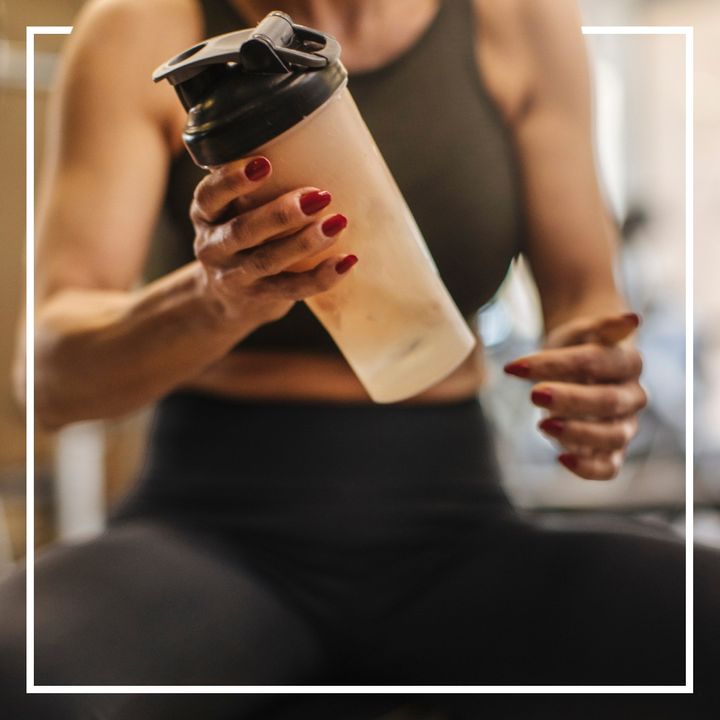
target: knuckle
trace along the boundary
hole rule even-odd
[[[274,225],[281,226],[287,226],[292,222],[293,214],[293,210],[287,201],[276,203],[271,212],[271,218]]]
[[[205,218],[198,205],[194,199],[193,199],[190,206],[189,213],[189,217],[194,226],[198,227],[197,226],[205,222]]]
[[[333,280],[326,276],[320,276],[316,281],[317,292],[324,292],[328,290],[334,285]]]
[[[246,245],[247,225],[245,218],[241,215],[237,215],[227,222],[226,230],[223,234],[223,246],[229,251],[234,251]]]
[[[244,184],[244,176],[241,168],[234,163],[228,163],[217,168],[214,172],[217,182],[222,185],[227,189],[231,191],[241,189]]]
[[[637,415],[633,415],[629,420],[627,424],[628,426],[629,440],[635,437],[638,432],[639,427],[639,423]]]
[[[622,448],[626,445],[630,438],[627,425],[626,423],[621,423],[611,431],[607,445],[609,449],[613,450]]]
[[[599,360],[597,351],[593,348],[585,348],[578,356],[578,368],[581,375],[585,377],[592,378],[596,376],[599,369]]]
[[[276,294],[284,300],[293,302],[303,300],[304,294],[302,291],[302,287],[298,282],[296,278],[289,278],[276,285]]]
[[[614,454],[602,456],[594,463],[593,474],[594,479],[603,480],[610,480],[615,478],[619,471],[619,465],[615,459],[614,460]]]
[[[610,459],[609,468],[610,473],[608,479],[612,479],[616,478],[619,474],[622,468],[623,462],[623,456],[622,452],[618,451],[618,452],[613,453]]]
[[[205,238],[197,238],[194,243],[194,253],[197,260],[202,264],[210,264],[213,253],[212,248]]]
[[[216,297],[223,302],[226,302],[233,297],[235,287],[233,281],[224,270],[217,268],[209,268],[207,271],[207,279]]]
[[[616,416],[622,414],[623,402],[622,394],[617,388],[609,388],[606,390],[605,397],[604,409],[608,416]]]
[[[622,447],[626,446],[632,439],[635,435],[637,431],[637,423],[633,421],[629,421],[622,424],[622,438],[623,440]]]
[[[319,268],[316,272],[314,278],[314,292],[318,293],[327,291],[334,285],[335,279],[328,273],[322,272],[322,268]]]
[[[226,172],[223,178],[223,182],[227,190],[232,193],[241,194],[243,193],[245,185],[245,178],[244,174],[240,169],[234,168],[229,168]]]
[[[202,180],[195,188],[193,195],[191,206],[191,217],[194,212],[196,216],[203,215],[203,211],[206,207],[210,198],[212,191],[209,187],[207,180]]]
[[[267,275],[271,274],[273,266],[272,258],[269,253],[262,251],[258,251],[252,254],[251,265],[256,274],[263,275]]]
[[[607,480],[611,480],[616,478],[619,472],[619,468],[616,468],[614,465],[610,464],[603,469],[600,474],[600,479]]]
[[[641,354],[636,350],[634,350],[631,355],[629,359],[629,368],[631,373],[633,377],[638,377],[642,374],[644,366],[644,362]]]
[[[300,253],[304,254],[308,254],[315,249],[315,244],[312,238],[306,233],[302,233],[296,237],[295,242],[296,248]]]

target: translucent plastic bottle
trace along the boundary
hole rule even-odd
[[[291,268],[299,271],[313,266],[326,255],[353,251],[362,260],[337,287],[306,299],[307,305],[325,327],[374,401],[395,402],[416,395],[445,377],[465,359],[475,345],[475,339],[442,282],[419,229],[348,90],[346,72],[339,59],[339,45],[333,38],[294,24],[286,14],[272,12],[255,29],[226,34],[195,45],[156,70],[154,80],[170,79],[189,114],[183,140],[197,164],[210,169],[248,155],[264,154],[273,164],[273,175],[257,194],[260,201],[308,184],[332,192],[334,206],[351,220],[341,239],[327,251]]]

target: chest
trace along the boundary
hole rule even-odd
[[[492,297],[506,274],[510,261],[521,250],[523,230],[520,181],[512,137],[502,104],[512,102],[511,93],[502,101],[490,93],[477,64],[477,44],[470,11],[471,3],[455,0],[445,3],[433,24],[405,54],[370,72],[350,72],[349,88],[362,114],[415,217],[447,287],[461,310],[468,316]],[[167,203],[185,248],[190,249],[192,233],[186,216],[194,187],[204,172],[194,167],[178,142],[177,158],[172,167]],[[178,112],[176,135],[179,140],[185,116]]]

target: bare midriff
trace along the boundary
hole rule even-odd
[[[373,403],[345,360],[340,356],[311,353],[252,350],[254,351],[235,351],[210,367],[205,372],[182,388],[242,399],[257,399],[271,401],[296,401],[350,403]],[[468,357],[449,375],[418,395],[403,401],[404,404],[453,402],[475,396],[484,382],[486,372],[482,349],[479,343]]]

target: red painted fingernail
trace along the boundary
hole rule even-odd
[[[524,378],[529,376],[531,371],[529,362],[524,361],[510,362],[504,366],[504,372],[508,374]]]
[[[336,264],[335,269],[338,274],[342,274],[346,272],[353,266],[357,263],[358,259],[357,256],[350,254],[345,257]]]
[[[318,212],[329,205],[332,200],[332,197],[330,193],[326,191],[312,191],[302,195],[300,198],[300,205],[304,214],[311,215]]]
[[[578,467],[579,461],[576,455],[568,453],[564,453],[566,454],[561,454],[558,458],[559,462],[560,462],[570,470],[574,470]]]
[[[548,434],[553,436],[557,436],[561,435],[564,429],[564,423],[556,418],[547,418],[540,423],[539,427]]]
[[[641,320],[639,315],[636,313],[627,313],[623,315],[623,318],[627,320],[637,328],[640,324]]]
[[[341,214],[336,214],[324,221],[321,227],[323,234],[328,237],[332,237],[336,235],[346,227],[348,223],[347,218]]]
[[[270,163],[266,158],[260,157],[252,160],[245,166],[245,173],[248,179],[252,181],[258,181],[269,174],[271,167]]]
[[[545,389],[541,389],[539,390],[534,390],[531,394],[531,399],[534,404],[543,407],[547,407],[551,406],[553,400],[552,391]]]

